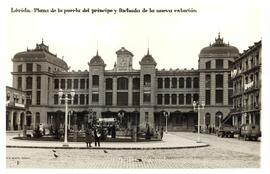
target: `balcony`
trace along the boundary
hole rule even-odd
[[[8,100],[6,103],[7,108],[8,107],[12,107],[25,108],[25,104],[16,103],[13,101]]]

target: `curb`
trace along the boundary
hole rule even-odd
[[[93,147],[89,148],[85,147],[57,147],[39,146],[17,146],[7,145],[6,148],[32,148],[49,149],[89,149],[89,150],[93,149],[110,150],[152,150],[169,149],[179,149],[194,148],[198,148],[207,147],[210,145],[208,144],[203,144],[205,145],[192,146],[174,147],[118,147],[120,148],[116,147]]]

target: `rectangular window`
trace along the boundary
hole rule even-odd
[[[26,66],[26,72],[33,72],[33,63],[27,63]]]
[[[184,78],[179,78],[179,88],[184,88]]]
[[[218,104],[222,104],[223,102],[223,90],[216,90],[216,103]]]
[[[165,88],[170,88],[170,78],[165,78]]]
[[[133,81],[133,89],[138,90],[136,89],[140,89],[140,78],[134,78]]]
[[[85,95],[84,94],[80,94],[80,104],[83,105],[85,104]]]
[[[92,102],[94,103],[98,103],[99,101],[99,94],[97,93],[93,93],[92,96]]]
[[[223,75],[219,74],[217,75],[216,76],[216,88],[223,88]]]
[[[128,92],[117,92],[117,105],[122,106],[127,106],[128,104]]]
[[[191,88],[191,78],[189,77],[187,78],[186,79],[186,88]]]
[[[60,102],[61,104],[65,104],[65,99],[64,101],[65,95],[66,94],[63,94],[61,99]]]
[[[206,62],[206,69],[211,69],[211,61],[207,61],[209,62]]]
[[[211,75],[207,74],[205,77],[205,86],[206,88],[210,88],[211,86]]]
[[[87,79],[86,82],[86,88],[89,89],[89,79]]]
[[[210,90],[206,90],[205,92],[205,96],[206,100],[205,103],[206,105],[210,105],[211,103],[210,104],[211,99],[211,95]]]
[[[57,105],[58,105],[59,101],[59,100],[58,96],[59,98],[58,94],[55,94],[54,97],[54,104]]]
[[[105,102],[107,102],[104,104],[108,105],[112,105],[112,92],[106,92],[105,96],[106,94],[105,98]]]
[[[37,70],[35,71],[40,72],[41,72],[41,65],[37,64]]]
[[[67,89],[71,89],[72,87],[72,80],[71,79],[67,79]]]
[[[26,77],[26,89],[32,89],[32,77]]]
[[[144,92],[143,97],[143,102],[146,103],[150,103],[151,101],[151,96],[150,92],[148,93],[149,92]]]
[[[87,93],[86,98],[86,103],[88,106],[89,102],[89,95]]]
[[[231,88],[233,87],[233,80],[231,79],[231,75],[229,73],[228,78],[228,87]]]
[[[113,86],[113,79],[111,78],[107,78],[106,81],[106,90],[112,90]]]
[[[18,89],[22,89],[22,77],[18,77]]]
[[[140,93],[138,92],[133,92],[133,99],[132,97],[133,101],[133,105],[135,106],[139,106],[140,104]]]
[[[41,92],[39,91],[37,91],[36,96],[37,94],[36,99],[36,104],[39,105],[40,105]]]
[[[36,80],[37,85],[37,89],[41,89],[41,77],[37,77],[37,82]]]
[[[165,100],[164,98],[164,102],[166,105],[170,104],[170,95],[169,94],[165,94],[164,96]]]
[[[228,90],[228,101],[229,105],[232,105],[233,103],[232,94],[233,96],[233,90],[229,89],[231,90]]]
[[[26,103],[27,105],[31,105],[32,103],[32,91],[27,91],[26,94]]]
[[[183,94],[179,94],[179,105],[184,105],[184,95]]]
[[[191,104],[191,94],[186,94],[186,104]]]
[[[85,89],[85,79],[80,79],[80,89]]]
[[[76,89],[78,89],[78,79],[74,79],[74,84],[73,88]]]
[[[157,103],[158,105],[162,105],[163,101],[162,102],[163,97],[162,94],[158,94],[157,97]]]
[[[158,78],[158,88],[161,89],[163,88],[163,79],[162,78]]]
[[[172,78],[172,88],[177,88],[177,78]]]
[[[65,89],[65,79],[61,79],[61,89]]]
[[[177,103],[177,98],[176,94],[172,94],[171,99],[171,103],[174,105],[178,104]]]
[[[59,79],[54,79],[54,89],[59,89]]]
[[[216,69],[223,69],[223,59],[216,59]]]
[[[92,78],[92,86],[96,87],[99,86],[99,76],[97,75],[93,75]]]
[[[22,65],[18,65],[18,72],[22,72]]]

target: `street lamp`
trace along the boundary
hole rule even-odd
[[[63,146],[67,147],[68,146],[67,137],[67,129],[68,113],[68,102],[70,99],[72,102],[75,95],[75,92],[73,88],[70,93],[71,97],[71,99],[67,97],[69,96],[67,95],[68,93],[65,94],[65,98],[62,98],[62,97],[64,94],[63,90],[61,89],[60,88],[58,94],[60,102],[62,100],[66,101],[65,102],[65,129],[64,142]]]
[[[167,128],[167,122],[169,114],[169,113],[164,111],[163,114],[165,117],[165,122],[166,120],[165,124],[166,122],[165,133],[168,133]]]
[[[198,143],[202,142],[200,140],[200,109],[204,109],[205,104],[204,101],[201,101],[201,103],[197,101],[195,101],[193,102],[194,112],[197,108],[198,112],[198,129],[197,127],[198,131],[197,143]]]

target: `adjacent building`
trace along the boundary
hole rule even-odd
[[[232,67],[235,60],[239,60],[239,52],[237,48],[224,42],[222,38],[218,35],[214,42],[201,50],[199,54],[198,69],[178,69],[160,70],[156,68],[157,63],[155,59],[148,50],[139,63],[140,69],[133,69],[133,54],[123,47],[116,51],[116,63],[113,69],[106,71],[106,65],[98,51],[90,60],[88,64],[88,70],[82,71],[70,71],[66,62],[50,52],[48,46],[43,43],[37,44],[35,49],[18,53],[12,58],[13,64],[13,87],[24,92],[26,96],[26,100],[27,108],[25,114],[27,120],[32,120],[24,123],[30,126],[34,126],[39,123],[50,124],[64,124],[65,107],[64,101],[59,99],[58,93],[59,89],[63,89],[65,95],[71,97],[70,92],[73,88],[76,93],[73,101],[69,101],[69,109],[70,113],[69,124],[72,126],[77,125],[79,129],[84,129],[87,123],[92,117],[101,118],[114,118],[121,129],[128,130],[135,126],[144,129],[148,126],[152,129],[157,129],[165,126],[166,118],[168,119],[168,130],[183,131],[192,131],[197,122],[198,116],[198,111],[193,109],[193,101],[205,101],[205,107],[201,112],[201,124],[206,127],[211,126],[215,127],[219,126],[221,120],[228,116],[233,103],[230,97],[233,95],[233,85],[230,80]]]
[[[261,95],[261,51],[262,45],[261,41],[255,43],[242,53],[235,61],[233,66],[232,75],[233,85],[234,91],[232,99],[233,99],[233,107],[232,111],[233,123],[234,126],[238,127],[242,124],[255,124],[260,125]]]

